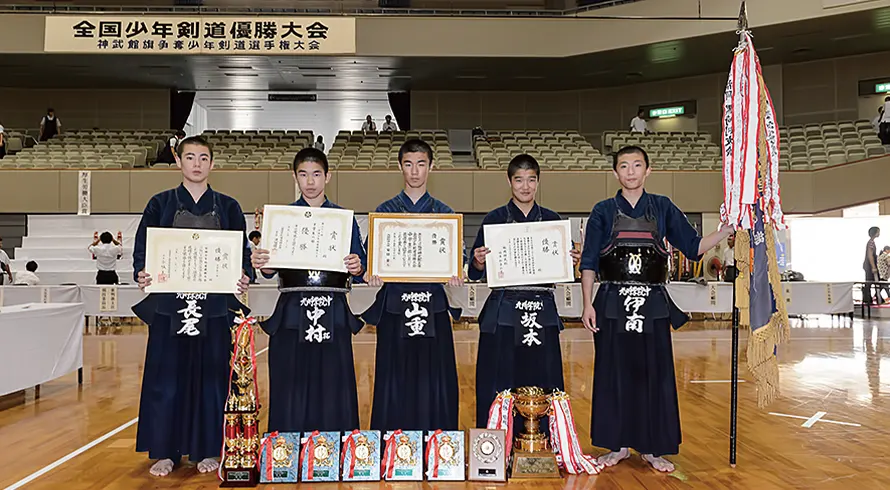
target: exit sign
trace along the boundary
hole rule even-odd
[[[649,117],[652,118],[670,117],[672,116],[683,115],[685,112],[685,106],[677,106],[675,107],[668,107],[652,109],[649,110]]]
[[[883,93],[890,92],[890,83],[879,83],[875,85],[875,92],[878,93]]]

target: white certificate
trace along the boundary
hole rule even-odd
[[[272,269],[296,269],[347,272],[344,259],[351,251],[353,216],[353,210],[283,205],[265,205],[263,214],[262,237],[262,248],[270,250],[270,258],[266,267]]]
[[[463,254],[462,214],[451,214],[370,213],[369,218],[369,272],[388,282],[447,282],[452,276],[462,276]]]
[[[485,244],[491,251],[486,260],[487,283],[491,287],[534,285],[569,282],[574,282],[574,267],[570,251],[572,247],[570,220],[562,220],[492,225],[485,225],[483,229]]]
[[[152,277],[152,284],[146,288],[146,292],[153,293],[236,293],[238,282],[242,276],[242,256],[244,248],[244,233],[240,231],[232,231],[197,229],[157,228],[148,228],[146,238],[146,253],[145,272]]]

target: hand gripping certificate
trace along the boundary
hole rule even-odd
[[[197,229],[160,228],[147,228],[145,272],[151,276],[153,283],[144,290],[149,293],[236,293],[238,282],[242,276],[242,256],[245,238],[243,231],[232,231]]]
[[[266,205],[263,212],[262,247],[270,251],[270,259],[265,267],[272,269],[296,269],[347,272],[344,259],[351,251],[353,216],[353,210],[283,205]]]
[[[485,225],[483,229],[486,246],[491,250],[485,261],[488,287],[496,287],[535,285],[569,282],[574,282],[574,272],[573,261],[569,252],[572,246],[570,220],[563,220],[491,225]]]
[[[463,256],[462,215],[453,214],[369,213],[369,272],[388,282],[446,282],[453,276],[462,276]]]

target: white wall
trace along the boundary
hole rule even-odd
[[[317,135],[323,135],[328,150],[339,130],[359,130],[366,115],[371,114],[380,129],[386,115],[391,113],[386,92],[319,92],[317,102],[267,102],[268,92],[217,92],[207,91],[197,93],[196,101],[207,109],[207,129],[233,129],[237,130],[260,129],[283,130],[311,130]]]
[[[206,108],[199,104],[196,97],[196,99],[194,103],[184,130],[187,136],[197,135],[203,133],[207,128],[208,112]]]
[[[698,131],[698,124],[697,117],[691,117],[680,116],[676,117],[656,118],[647,119],[647,125],[650,131],[663,132],[677,131],[692,132]],[[629,127],[630,121],[628,121],[627,126]]]

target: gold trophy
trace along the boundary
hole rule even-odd
[[[253,347],[253,338],[254,334],[253,319],[247,318],[239,311],[239,316],[232,330],[234,348],[231,360],[232,376],[230,390],[225,404],[224,455],[221,487],[256,487],[260,478],[257,463],[259,444],[257,387],[254,382],[255,354]]]
[[[524,431],[515,437],[512,471],[512,478],[561,478],[555,455],[551,449],[546,435],[540,431],[540,419],[550,413],[550,396],[538,387],[521,387],[513,391],[514,401],[513,410],[524,418]]]

